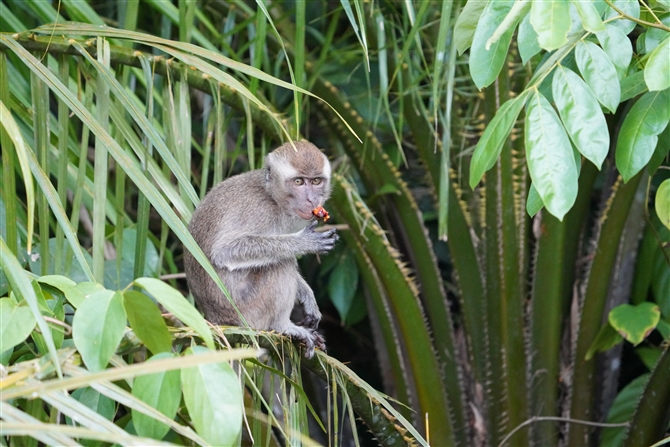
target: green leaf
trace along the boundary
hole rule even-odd
[[[653,154],[647,166],[650,174],[653,175],[661,165],[670,152],[670,126],[669,124],[659,136],[658,142]]]
[[[656,193],[655,202],[655,208],[657,215],[662,223],[670,230],[670,179],[666,179],[660,184]]]
[[[355,258],[348,251],[343,251],[337,264],[330,276],[328,283],[328,290],[331,301],[338,311],[342,322],[347,321],[347,317],[354,299],[358,285],[359,273]]]
[[[87,281],[78,283],[74,288],[70,289],[63,290],[67,299],[73,307],[78,308],[83,302],[87,298],[96,293],[106,290],[101,284],[94,282],[89,282]]]
[[[644,71],[638,71],[622,79],[620,83],[621,91],[621,96],[620,101],[623,102],[634,97],[646,92],[647,90],[647,86],[644,77]]]
[[[648,382],[651,374],[647,373],[636,378],[623,388],[617,395],[612,404],[607,417],[607,423],[624,423],[629,422],[632,418]],[[622,446],[628,429],[625,425],[618,427],[607,427],[602,430],[601,446]]]
[[[649,302],[644,302],[635,306],[628,304],[619,305],[610,311],[608,319],[613,328],[632,344],[637,345],[643,341],[657,325],[660,318],[660,310],[657,304]]]
[[[508,14],[514,2],[509,0],[499,0],[489,2],[482,13],[473,38],[469,60],[470,74],[477,87],[481,89],[489,85],[495,80],[503,66],[508,53],[510,41],[514,30],[509,28],[487,51],[485,44]]]
[[[85,297],[80,291],[76,289],[77,283],[64,276],[58,275],[46,275],[37,279],[38,282],[42,284],[46,284],[60,290],[73,307],[77,308],[85,298]],[[99,289],[103,289],[101,285]]]
[[[645,167],[650,160],[658,142],[658,136],[666,127],[670,118],[670,89],[659,92],[647,92],[633,105],[624,120],[619,133],[616,149],[616,165],[626,182]]]
[[[647,64],[644,69],[644,73],[645,81],[650,91],[656,91],[670,89],[670,35],[653,50],[648,59]]]
[[[212,445],[229,446],[238,445],[242,427],[243,398],[238,377],[228,363],[206,364],[182,369],[181,378],[185,404],[196,432]],[[211,351],[203,347],[196,346],[188,349],[185,353],[194,355]]]
[[[506,101],[500,108],[485,130],[482,136],[478,142],[472,157],[469,182],[472,189],[478,184],[485,172],[489,170],[494,165],[500,154],[504,143],[507,139],[526,100],[526,92],[517,97]]]
[[[531,182],[529,190],[527,199],[526,208],[527,212],[530,217],[534,217],[544,206],[544,204],[537,190]]]
[[[206,344],[210,349],[214,349],[214,343],[211,332],[207,323],[200,313],[186,300],[182,294],[167,284],[160,280],[152,278],[139,278],[134,281],[134,284],[144,289],[149,293],[162,305],[177,318],[192,329],[201,336]]]
[[[604,160],[608,154],[610,141],[607,123],[595,96],[581,78],[571,70],[559,65],[554,72],[552,90],[555,103],[561,118],[569,135],[579,152],[596,165],[600,169]]]
[[[546,50],[551,51],[559,48],[567,43],[567,35],[571,28],[571,22],[569,4],[567,0],[547,0],[537,1],[532,2],[530,17],[530,22],[537,34],[539,45]]]
[[[599,42],[605,52],[613,64],[617,72],[619,79],[622,79],[626,74],[632,58],[633,52],[631,41],[618,27],[608,24],[603,31],[596,33]]]
[[[604,22],[608,22],[617,27],[626,35],[630,33],[635,28],[636,23],[626,18],[621,18],[620,14],[613,8],[608,6],[604,18]],[[640,19],[640,6],[638,0],[613,0],[611,3],[618,9],[628,16],[634,19]]]
[[[668,32],[662,29],[654,28],[650,28],[639,38],[644,40],[644,49],[646,53],[653,51],[660,43],[668,37]],[[670,13],[667,13],[659,16],[660,21],[666,26],[670,27]]]
[[[80,353],[85,364],[90,371],[99,371],[105,368],[123,336],[126,319],[122,302],[123,298],[120,292],[105,290],[93,294],[84,301],[75,313],[73,321],[73,339],[76,347]]]
[[[109,420],[113,420],[116,410],[116,403],[108,397],[101,394],[96,390],[90,387],[84,387],[74,391],[71,396],[97,413]]]
[[[569,0],[576,8],[581,19],[584,29],[592,33],[596,33],[604,30],[605,28],[600,14],[597,10],[593,2],[591,1]]]
[[[142,401],[171,419],[175,418],[181,399],[181,379],[179,370],[173,370],[138,376],[133,381],[132,394]],[[133,409],[132,418],[134,428],[139,436],[161,440],[169,432],[169,427],[164,423]],[[161,353],[150,358],[148,362],[165,358],[172,358],[170,353]]]
[[[536,90],[533,96],[529,99],[526,113],[525,128],[525,142],[528,167],[532,181],[548,211],[561,221],[576,200],[578,185],[578,173],[572,149],[568,137],[558,116],[545,97]]]
[[[460,55],[472,45],[473,37],[483,11],[489,1],[487,0],[469,0],[465,5],[456,22],[454,30],[454,40],[457,49]]]
[[[161,352],[171,352],[172,348],[172,339],[158,307],[149,297],[142,293],[134,291],[125,291],[123,304],[130,326],[138,337],[152,353],[157,354]]]
[[[31,333],[36,325],[36,321],[30,309],[25,301],[17,304],[10,298],[0,298],[0,352],[4,352],[23,342]]]
[[[530,15],[526,15],[520,23],[517,38],[519,52],[524,65],[534,56],[540,52],[541,48],[538,42],[537,34],[530,23]]]
[[[585,359],[587,362],[594,356],[596,352],[605,352],[613,347],[623,340],[622,335],[617,332],[609,323],[605,323],[601,328],[592,344],[586,354]]]
[[[576,45],[575,55],[576,61],[580,71],[587,84],[602,105],[614,113],[620,101],[620,86],[617,74],[613,64],[603,50],[592,42],[586,41],[581,41]]]

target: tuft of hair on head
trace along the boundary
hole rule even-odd
[[[326,156],[312,143],[305,141],[299,141],[292,144],[289,142],[280,146],[266,156],[266,165],[271,171],[278,172],[282,177],[287,178],[294,177],[299,173],[305,176],[313,176],[322,175],[328,177],[330,176],[330,166]]]

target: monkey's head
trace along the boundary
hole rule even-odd
[[[267,192],[280,206],[286,213],[296,215],[305,220],[313,219],[312,209],[322,205],[330,196],[330,185],[331,167],[327,157],[312,144],[304,141],[294,143],[295,147],[289,143],[284,144],[267,155],[265,161],[265,176]]]

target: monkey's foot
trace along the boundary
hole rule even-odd
[[[321,317],[320,312],[318,315],[314,314],[312,315],[308,314],[300,321],[296,323],[299,326],[304,327],[308,329],[316,329],[320,321]]]
[[[308,329],[300,326],[292,325],[292,326],[283,331],[284,334],[290,336],[292,340],[296,340],[305,345],[305,357],[309,358],[313,357],[315,348],[325,351],[325,340],[322,335],[318,333],[315,329]]]

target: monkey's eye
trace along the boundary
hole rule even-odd
[[[314,185],[320,185],[322,183],[322,179],[320,178],[315,178],[311,180],[311,183]]]
[[[294,181],[295,184],[299,186],[302,186],[304,184],[304,180],[301,178],[295,178]]]

